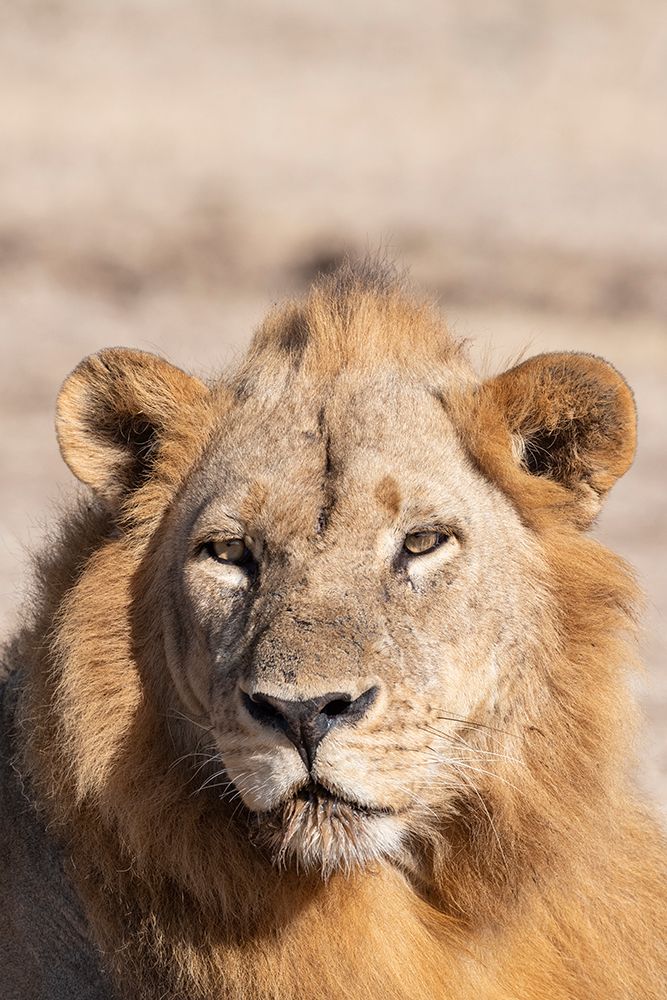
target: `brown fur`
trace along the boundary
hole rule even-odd
[[[35,619],[15,645],[26,672],[20,705],[22,768],[54,832],[68,846],[74,878],[97,941],[125,996],[279,1000],[388,998],[646,1000],[667,996],[665,849],[657,828],[633,793],[629,764],[635,713],[623,679],[633,655],[635,584],[623,561],[581,532],[634,453],[634,406],[625,382],[604,361],[579,355],[544,356],[480,385],[431,308],[415,304],[388,280],[347,271],[269,317],[240,370],[210,389],[152,356],[112,350],[82,363],[65,384],[59,403],[59,437],[65,459],[101,500],[68,516],[60,543],[40,561],[40,597]],[[171,563],[188,519],[209,494],[218,450],[241,455],[248,482],[238,500],[244,525],[268,518],[284,547],[271,550],[276,581],[252,655],[258,681],[305,692],[361,682],[393,645],[378,631],[374,602],[407,651],[401,674],[362,739],[381,802],[402,795],[391,768],[407,768],[408,784],[445,727],[414,746],[417,731],[400,722],[422,698],[414,627],[441,645],[476,615],[480,661],[461,652],[464,682],[474,691],[488,634],[491,651],[501,635],[507,663],[485,696],[446,732],[473,770],[443,773],[406,791],[408,831],[399,849],[374,852],[363,831],[350,833],[351,864],[299,864],[273,865],[269,825],[284,837],[285,814],[254,814],[230,790],[193,792],[191,754],[206,745],[213,712],[201,635],[210,623],[221,586],[196,577],[196,618],[181,617],[190,584],[175,587]],[[458,563],[443,563],[438,575],[398,585],[387,569],[370,581],[357,521],[374,502],[382,525],[402,515],[423,480],[399,469],[408,456],[430,471],[439,456],[420,433],[441,411],[451,427],[452,490],[479,490],[473,506],[489,507],[483,528],[490,592],[457,595]],[[350,463],[365,441],[359,423],[374,392],[398,399],[413,386],[420,409],[412,426],[383,429],[391,408],[377,411],[378,466],[389,466],[369,494],[350,477]],[[322,483],[304,457],[282,493],[283,465],[267,473],[252,449],[265,446],[279,463],[285,435],[276,413],[305,448],[321,448]],[[227,755],[249,752],[235,720]],[[356,564],[356,594],[335,585]],[[391,732],[404,730],[405,748],[390,745],[383,718]],[[399,438],[398,469],[382,448]],[[226,631],[228,649],[244,648],[242,636]],[[323,746],[323,767],[345,766]],[[460,545],[474,545],[469,524],[464,518]],[[194,665],[181,673],[171,666],[186,659]],[[290,767],[295,753],[286,745],[280,749]],[[306,503],[317,491],[321,510]]]
[[[393,517],[397,516],[400,510],[401,504],[401,497],[399,488],[397,483],[391,476],[385,476],[378,484],[375,493],[377,499],[388,511]]]

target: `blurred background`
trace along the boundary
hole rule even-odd
[[[53,509],[74,487],[56,449],[52,414],[59,383],[83,355],[107,345],[139,345],[207,376],[239,354],[272,301],[300,288],[344,253],[383,249],[410,268],[414,281],[439,299],[445,316],[488,373],[506,367],[521,353],[567,348],[603,354],[627,376],[636,393],[640,417],[640,448],[635,466],[613,492],[596,531],[636,566],[648,599],[642,650],[649,670],[642,684],[646,721],[640,737],[641,780],[667,807],[667,545],[665,412],[667,393],[667,8],[662,0],[479,0],[471,4],[444,0],[280,0],[13,0],[0,6],[0,634],[10,631],[26,581],[27,551],[39,545]]]

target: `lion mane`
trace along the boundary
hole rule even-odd
[[[59,401],[58,430],[62,451],[77,476],[92,488],[37,557],[35,612],[6,652],[16,690],[11,722],[15,767],[40,821],[58,845],[99,957],[120,996],[198,1000],[375,1000],[455,1000],[656,999],[667,996],[665,849],[659,830],[633,789],[631,765],[635,712],[625,679],[634,656],[637,587],[623,561],[584,533],[608,488],[629,466],[634,449],[634,408],[630,392],[611,366],[584,355],[545,355],[482,383],[470,374],[461,349],[428,306],[417,305],[394,280],[350,269],[316,284],[307,298],[272,312],[240,368],[209,387],[151,355],[112,349],[86,360],[67,380]],[[530,678],[516,678],[512,704],[494,708],[476,730],[488,761],[473,788],[463,782],[437,820],[418,820],[397,854],[327,872],[274,862],[268,818],[251,818],[235,796],[193,790],[183,704],[166,682],[163,624],[170,571],[159,539],[173,527],[175,501],[238,402],[258,393],[280,366],[306,371],[322,394],[333,371],[354,373],[381,360],[395,365],[411,380],[434,383],[433,366],[448,372],[447,407],[469,466],[506,499],[540,549],[545,609],[531,647]]]

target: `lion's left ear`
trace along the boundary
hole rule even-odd
[[[577,518],[582,525],[590,524],[609,489],[631,466],[636,446],[636,413],[633,395],[628,385],[612,365],[595,356],[573,353],[555,353],[537,356],[488,381],[481,390],[512,436],[515,458],[525,472],[550,481],[566,489],[578,514]]]

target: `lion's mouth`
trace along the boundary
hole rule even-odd
[[[300,801],[309,803],[316,808],[324,807],[334,812],[348,811],[352,814],[367,817],[389,815],[394,815],[398,811],[388,806],[373,806],[365,804],[357,800],[348,798],[316,781],[311,781],[308,785],[304,786],[296,793],[295,798]]]
[[[401,825],[397,810],[391,807],[370,805],[348,798],[318,782],[311,782],[301,788],[290,798],[268,812],[251,814],[251,835],[254,843],[267,850],[275,863],[283,868],[292,865],[298,870],[318,870],[325,878],[337,870],[351,871],[396,850],[401,839]]]

